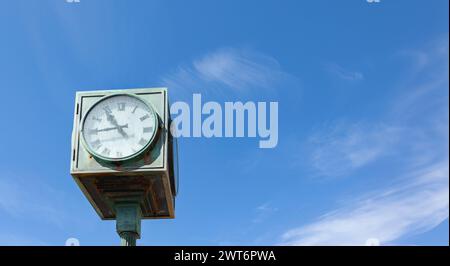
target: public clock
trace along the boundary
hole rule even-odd
[[[117,162],[124,161],[136,158],[143,154],[152,144],[157,133],[159,123],[158,117],[152,106],[143,100],[131,94],[113,94],[102,98],[88,110],[82,121],[81,130],[82,142],[89,153],[95,157],[104,161]]]

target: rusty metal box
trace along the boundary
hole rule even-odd
[[[91,91],[78,91],[76,95],[72,139],[71,174],[86,197],[102,219],[115,219],[114,202],[119,199],[130,198],[139,198],[143,218],[174,218],[175,212],[175,198],[177,191],[177,165],[176,142],[170,134],[170,118],[168,97],[166,88],[144,88],[138,89]],[[152,146],[140,159],[124,164],[109,164],[99,161],[89,153],[81,143],[80,128],[83,117],[90,107],[106,96],[119,93],[133,94],[152,105],[160,120],[158,134]]]

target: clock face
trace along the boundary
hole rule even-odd
[[[144,152],[150,145],[155,137],[158,123],[158,119],[156,114],[152,107],[142,100],[135,96],[124,94],[108,96],[102,99],[89,109],[83,121],[81,132],[84,143],[88,151],[94,156],[107,161],[121,161],[133,158]]]

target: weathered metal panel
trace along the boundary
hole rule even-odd
[[[143,218],[174,218],[174,198],[176,193],[175,184],[176,179],[173,160],[174,156],[174,147],[169,129],[170,117],[166,88],[149,88],[147,89],[137,89],[77,92],[76,97],[72,143],[71,174],[91,204],[102,219],[116,219],[112,201],[124,197],[135,196],[140,198],[142,213]],[[154,144],[142,158],[131,162],[111,164],[96,160],[82,145],[80,139],[80,128],[83,117],[92,106],[102,97],[117,93],[124,93],[133,94],[143,99],[151,104],[160,118],[161,127]]]

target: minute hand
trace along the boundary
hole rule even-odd
[[[102,129],[98,129],[97,132],[108,131],[117,129],[119,130],[123,128],[128,128],[128,124],[125,124],[125,125],[114,127],[104,128]]]

